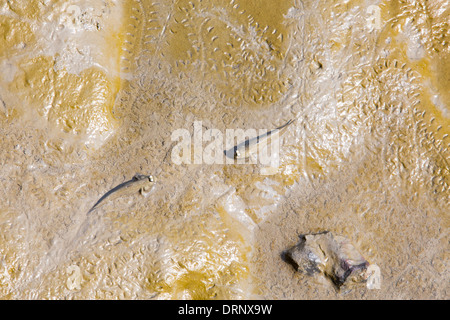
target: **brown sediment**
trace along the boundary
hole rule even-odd
[[[85,41],[96,38],[101,55],[79,49],[85,42],[64,35],[59,38],[78,50],[59,50],[35,29],[48,17],[67,19],[64,9],[71,1],[58,1],[50,8],[39,2],[17,1],[0,9],[0,65],[8,66],[8,76],[0,78],[0,169],[2,202],[0,209],[0,294],[1,298],[136,299],[238,299],[256,297],[270,299],[364,299],[446,299],[448,276],[449,145],[448,12],[445,1],[381,1],[382,30],[367,26],[367,9],[364,1],[280,1],[274,9],[272,1],[152,1],[97,1],[92,12],[78,2],[82,11],[103,23],[85,36]],[[193,121],[202,121],[203,129],[271,129],[291,118],[297,119],[281,139],[279,168],[270,175],[262,175],[262,165],[216,164],[173,164],[171,157],[171,133],[184,128],[193,136]],[[347,237],[367,260],[380,266],[382,279],[380,291],[361,288],[339,293],[329,284],[298,274],[282,261],[280,253],[297,242],[297,235],[327,230]],[[157,183],[149,197],[134,194],[103,203],[74,251],[69,250],[76,229],[86,221],[85,212],[108,190],[138,173],[155,176]],[[79,291],[67,286],[68,266],[78,265],[82,278]],[[117,15],[107,16],[116,5],[122,6]],[[96,27],[80,18],[81,27]],[[80,60],[69,60],[71,53]]]

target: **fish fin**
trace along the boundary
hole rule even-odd
[[[147,187],[143,187],[139,189],[139,193],[143,196],[146,197],[152,192],[153,188],[154,187],[145,186]]]

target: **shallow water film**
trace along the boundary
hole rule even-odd
[[[447,0],[348,1],[291,0],[88,0],[0,0],[0,299],[449,299],[450,129],[450,4]],[[325,231],[347,238],[370,264],[378,266],[381,274],[377,289],[358,282],[339,291],[324,276],[300,273],[282,259],[282,252],[298,243],[299,235]],[[270,143],[270,157],[260,151],[267,138]],[[262,133],[289,124],[268,136]]]

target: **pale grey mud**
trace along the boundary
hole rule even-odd
[[[354,299],[449,299],[449,272],[450,152],[450,67],[449,2],[444,0],[367,1],[295,0],[260,0],[192,0],[130,1],[114,0],[0,1],[0,284],[1,299]],[[325,230],[346,238],[371,265],[379,266],[380,282],[337,291],[330,279],[303,274],[281,259],[281,252],[296,245],[300,234],[312,234]],[[206,162],[217,151],[222,158],[226,130],[271,130],[291,119],[296,119],[279,137],[278,166],[248,163]],[[136,172],[152,174],[157,180],[147,198],[135,191],[123,196],[105,198],[87,218],[86,214],[107,191],[130,179]],[[171,139],[174,132],[182,132],[189,143],[183,162],[176,164],[178,140]]]

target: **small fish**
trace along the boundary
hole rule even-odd
[[[132,179],[121,184],[120,184],[109,191],[100,198],[88,212],[88,214],[92,212],[103,200],[114,193],[117,195],[122,196],[128,194],[132,194],[138,190],[141,194],[146,195],[151,184],[153,184],[154,180],[153,176],[147,175],[136,174]],[[116,194],[119,190],[121,191]]]
[[[228,156],[232,155],[235,160],[240,159],[244,159],[250,157],[250,155],[256,151],[258,145],[262,142],[266,141],[271,135],[276,134],[281,132],[281,130],[287,127],[296,120],[291,119],[285,124],[268,132],[256,137],[247,140],[241,143],[229,150],[224,151],[225,155]]]

